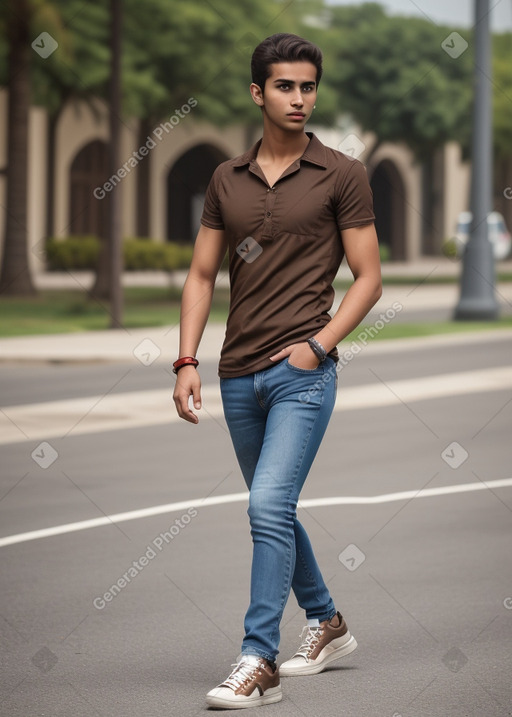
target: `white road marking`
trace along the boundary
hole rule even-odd
[[[8,536],[0,539],[0,547],[69,533],[168,513],[184,511],[191,507],[200,508],[215,505],[246,501],[250,493],[246,492],[194,499],[115,514],[94,519],[86,520]],[[512,487],[512,478],[482,482],[444,486],[435,488],[405,491],[373,496],[341,496],[300,500],[298,504],[298,508],[321,507],[339,505],[365,505],[379,504],[421,498],[443,496],[497,488]]]
[[[168,425],[182,420],[177,416],[169,388],[164,389],[119,393],[23,405],[4,407],[0,410],[0,444],[6,444],[31,441],[147,426]],[[489,391],[504,391],[512,388],[512,365],[486,369],[391,381],[383,383],[376,378],[371,384],[349,387],[343,386],[343,368],[339,373],[340,383],[335,411],[343,411],[406,404],[417,401]],[[201,420],[223,417],[219,388],[216,384],[203,386],[202,392],[204,408],[197,412]]]

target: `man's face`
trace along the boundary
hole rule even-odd
[[[317,94],[316,82],[317,68],[310,62],[288,62],[286,63],[277,63],[270,66],[271,72],[265,83],[264,94],[259,93],[264,111],[269,121],[281,128],[290,131],[303,131],[305,125],[312,113]]]

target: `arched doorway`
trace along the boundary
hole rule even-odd
[[[385,159],[380,162],[373,172],[370,182],[374,198],[375,225],[379,239],[379,243],[388,247],[390,251],[390,259],[394,261],[406,260],[405,213],[405,187],[400,174],[392,160]]]
[[[186,152],[175,162],[168,175],[167,184],[167,239],[180,242],[193,242],[199,228],[205,192],[212,175],[216,167],[227,158],[223,153],[212,145],[204,144],[199,144]]]
[[[108,154],[106,142],[95,140],[82,148],[75,157],[70,168],[70,212],[69,233],[81,235],[90,234],[100,237],[105,237],[107,231],[108,213],[108,195],[103,199],[96,199],[93,193],[96,188],[102,186],[108,178]]]

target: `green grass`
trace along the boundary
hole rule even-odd
[[[390,285],[408,286],[429,285],[447,285],[460,284],[460,276],[409,276],[391,275],[382,277],[382,284],[387,286]],[[353,280],[345,279],[343,280],[336,280],[333,284],[335,289],[345,290],[349,288]],[[512,283],[512,273],[496,273],[496,282],[507,283]]]
[[[48,290],[30,298],[0,297],[0,337],[57,333],[67,333],[108,329],[110,322],[109,306],[107,302],[99,302],[88,298],[83,292],[67,290]],[[181,292],[180,288],[130,287],[124,292],[124,325],[128,328],[175,325],[179,322],[179,309]],[[490,322],[426,322],[410,323],[390,322],[372,340],[387,339],[480,330],[512,326],[512,315]],[[225,322],[228,310],[229,292],[228,288],[216,288],[209,321]],[[354,339],[368,327],[363,323],[345,341]]]
[[[398,322],[387,324],[377,335],[369,334],[370,340],[377,340],[416,337],[444,334],[451,334],[472,331],[478,331],[501,328],[512,328],[512,316],[506,316],[494,321],[456,321],[434,322],[403,323]],[[364,335],[365,330],[371,325],[361,324],[358,328],[351,333],[343,342],[356,340],[358,336]]]
[[[0,297],[0,333],[1,337],[56,333],[67,333],[108,329],[110,324],[110,308],[108,302],[90,299],[84,292],[71,290],[49,290],[40,292],[34,297]],[[171,325],[179,322],[179,313],[181,290],[176,288],[131,287],[124,290],[124,300],[123,323],[128,328],[134,328],[150,326]],[[212,306],[211,317],[212,321],[225,321],[228,309],[229,293],[227,289],[216,289]]]

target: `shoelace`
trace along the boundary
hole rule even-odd
[[[295,654],[295,656],[302,656],[309,660],[309,656],[315,647],[322,635],[323,629],[319,627],[315,627],[305,626],[301,633],[301,639],[302,641],[298,651]]]
[[[242,660],[239,662],[231,665],[235,668],[224,682],[223,685],[229,686],[236,690],[240,686],[249,679],[252,678],[255,671],[260,669],[260,665]]]

